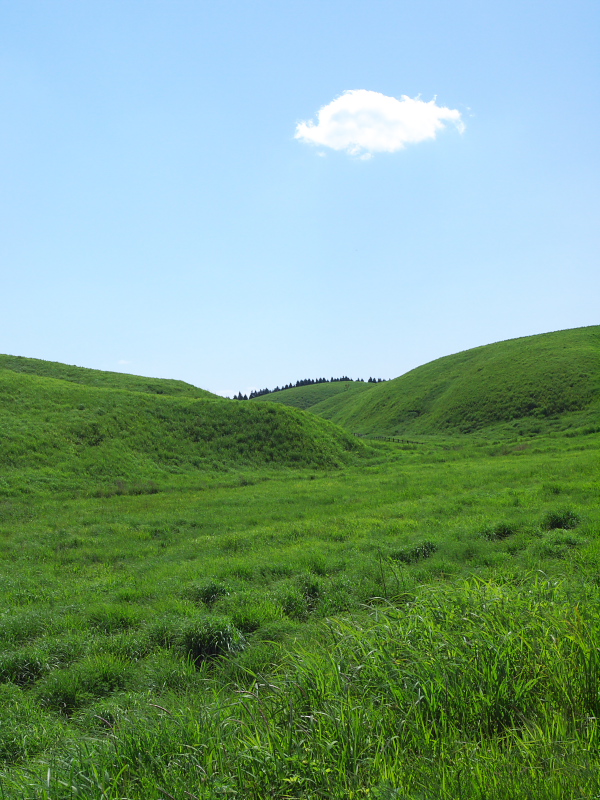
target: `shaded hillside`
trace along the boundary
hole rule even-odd
[[[177,397],[86,386],[66,381],[0,370],[0,493],[11,494],[48,489],[72,488],[159,479],[170,474],[245,466],[283,465],[287,466],[333,467],[344,463],[351,452],[360,452],[364,447],[356,439],[326,421],[283,406]]]
[[[372,433],[409,433],[470,432],[488,426],[527,418],[539,422],[570,412],[583,410],[598,402],[600,395],[600,325],[520,338],[480,347],[433,361],[391,381],[377,385],[359,396],[335,397],[311,408],[313,412],[342,425],[353,432]]]
[[[68,365],[57,362],[7,355],[0,355],[0,370],[5,369],[20,373],[42,377],[53,378],[98,388],[117,389],[163,395],[184,395],[192,397],[217,399],[216,395],[187,383],[177,380],[151,378],[121,373],[97,370]]]
[[[306,410],[332,397],[342,396],[347,399],[349,395],[355,395],[371,388],[377,384],[360,381],[337,381],[290,388],[253,398],[256,401],[277,403]]]

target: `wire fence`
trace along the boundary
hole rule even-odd
[[[397,443],[406,444],[421,445],[423,442],[419,442],[395,437],[379,435],[372,435],[357,433],[352,434],[361,438],[367,438],[380,440],[389,441]]]

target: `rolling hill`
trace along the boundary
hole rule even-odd
[[[254,402],[273,402],[305,410],[313,407],[328,399],[342,395],[347,400],[350,395],[355,395],[371,388],[374,384],[361,381],[333,381],[335,382],[322,383],[290,388],[253,398]]]
[[[116,481],[134,488],[144,482],[195,471],[268,466],[333,467],[346,463],[351,453],[360,452],[365,446],[330,422],[285,406],[236,403],[176,381],[161,381],[111,373],[104,373],[45,362],[12,361],[19,366],[72,377],[65,379],[0,367],[0,494],[7,496],[39,491],[76,490],[114,486]]]
[[[274,402],[240,402],[195,395],[195,387],[121,375],[15,359],[29,370],[0,368],[0,797],[95,800],[184,798],[322,798],[516,800],[600,797],[600,751],[597,746],[598,695],[600,520],[596,481],[600,444],[598,417],[598,327],[500,343],[441,359],[386,384],[339,392],[302,410]],[[421,447],[365,443],[313,413],[336,404],[355,425],[412,425],[435,434]],[[571,429],[528,442],[496,442],[497,425],[567,425],[580,415],[598,432]],[[446,435],[470,426],[482,433],[448,445]]]
[[[570,413],[598,407],[600,396],[600,325],[509,340],[476,348],[435,360],[393,380],[378,384],[359,394],[337,395],[312,406],[309,410],[354,432],[386,434],[437,434],[468,433],[501,424],[527,421],[531,429],[543,426],[545,421]]]
[[[37,359],[0,354],[0,370],[9,370],[13,372],[41,377],[58,379],[78,384],[100,388],[117,389],[161,395],[186,396],[200,398],[218,399],[217,395],[179,380],[157,379],[121,373],[90,369]]]

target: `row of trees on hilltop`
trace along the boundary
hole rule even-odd
[[[278,386],[273,389],[264,389],[251,392],[249,395],[240,393],[232,398],[235,400],[244,400],[253,399],[258,397],[285,390],[295,388],[325,383],[346,382],[353,381],[349,377],[344,376],[339,378],[333,378],[305,379],[297,381],[295,384],[290,383],[280,387]],[[367,383],[383,383],[385,379],[368,377]],[[365,382],[363,378],[358,378],[357,382]]]

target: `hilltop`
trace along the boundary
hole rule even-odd
[[[310,407],[312,412],[337,423],[354,432],[394,434],[439,434],[468,433],[499,425],[516,424],[533,432],[548,426],[548,420],[555,420],[562,415],[597,408],[600,397],[600,325],[519,338],[479,347],[435,360],[393,380],[370,387],[360,394],[346,395],[338,394]]]
[[[47,378],[52,378],[97,388],[118,389],[153,394],[218,399],[218,396],[208,391],[178,380],[150,378],[141,376],[72,366],[57,362],[0,354],[0,370],[9,370],[13,372]]]

